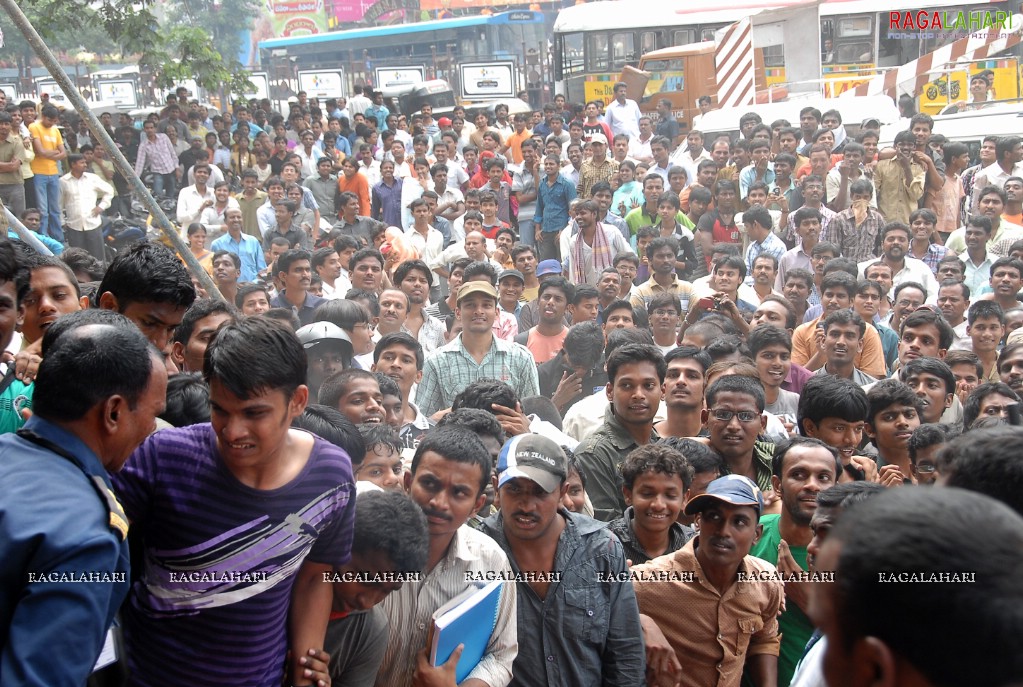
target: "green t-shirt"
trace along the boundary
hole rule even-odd
[[[0,434],[13,433],[22,427],[25,421],[21,414],[21,410],[32,407],[33,384],[26,385],[16,379],[0,394]]]
[[[805,647],[813,632],[814,626],[801,609],[789,599],[786,610],[779,618],[779,630],[782,635],[778,665],[778,687],[788,687],[792,679],[796,666],[803,655]],[[764,515],[759,522],[763,525],[763,533],[760,539],[751,549],[751,555],[777,565],[778,549],[781,539],[779,528],[780,515]],[[807,547],[790,547],[791,555],[802,569],[807,570]]]

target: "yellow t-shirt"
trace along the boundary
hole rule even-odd
[[[58,151],[63,145],[63,140],[59,129],[55,126],[47,128],[37,121],[29,126],[29,130],[34,139],[39,140],[43,149],[50,151]],[[38,155],[31,161],[31,167],[34,174],[49,175],[59,175],[58,161],[44,158]]]

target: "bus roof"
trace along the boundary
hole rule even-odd
[[[818,3],[814,0],[742,0],[725,8],[709,0],[669,0],[653,3],[642,12],[636,12],[629,9],[624,0],[605,0],[568,7],[560,10],[554,25],[554,33],[568,33],[586,31],[603,31],[616,28],[665,27],[723,23],[731,23],[765,10],[790,8],[802,5],[811,6]],[[827,0],[820,3],[820,15],[827,16],[897,11],[914,11],[969,5],[992,4],[1001,0],[926,0],[922,3],[918,0]]]
[[[543,23],[543,13],[522,10],[501,13],[488,16],[472,16],[405,24],[358,28],[344,31],[328,32],[293,38],[282,38],[260,41],[259,45],[261,49],[283,48],[302,45],[373,38],[385,35],[390,36],[405,34],[417,34],[447,29],[486,25],[495,25],[515,23]]]

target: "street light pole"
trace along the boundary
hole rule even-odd
[[[189,269],[210,297],[223,299],[222,295],[212,279],[201,266],[162,210],[117,146],[88,106],[76,87],[72,85],[67,75],[17,4],[16,0],[0,0],[0,5],[25,37],[28,44],[49,72],[77,112],[85,119],[93,136],[102,143],[115,167],[131,185],[153,217],[156,225],[177,251]]]

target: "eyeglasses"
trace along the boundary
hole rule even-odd
[[[737,412],[724,409],[711,409],[710,414],[715,420],[726,423],[731,421],[733,417],[738,417],[740,423],[747,424],[757,421],[761,417],[760,413],[753,411],[739,411]]]
[[[936,470],[936,466],[929,464],[919,464],[913,467],[917,473],[926,474],[934,473]]]
[[[357,323],[353,325],[353,330],[361,327],[365,327],[369,332],[375,331],[376,327],[373,323]]]

